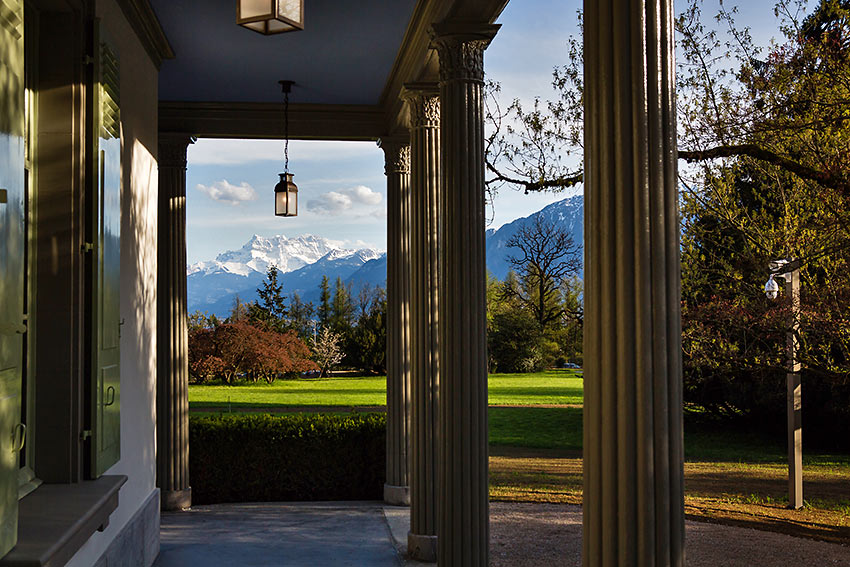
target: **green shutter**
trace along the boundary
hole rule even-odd
[[[97,181],[95,192],[97,200],[94,255],[92,328],[94,347],[93,359],[92,410],[92,471],[94,478],[99,476],[120,459],[120,330],[121,320],[119,308],[120,270],[121,188],[122,189],[119,61],[115,50],[105,42],[98,40],[95,44],[94,118],[97,122],[93,130],[97,134],[94,147],[97,169],[93,176]]]
[[[24,92],[23,4],[21,0],[0,0],[0,556],[4,555],[15,545],[17,538],[18,452],[23,441],[23,431],[20,427],[23,334],[25,330],[23,312],[24,230],[24,121],[25,117]]]

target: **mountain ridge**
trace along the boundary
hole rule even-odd
[[[200,310],[223,317],[228,315],[237,294],[242,302],[257,300],[257,289],[264,280],[269,266],[274,265],[280,270],[279,280],[288,301],[292,293],[298,293],[302,301],[318,302],[320,281],[324,275],[333,283],[338,277],[351,288],[354,295],[364,285],[386,287],[386,253],[374,248],[347,248],[340,242],[309,234],[288,238],[283,235],[268,237],[254,235],[241,248],[222,252],[213,260],[193,264],[187,268],[187,291],[189,312]],[[510,268],[508,240],[537,215],[543,215],[548,221],[562,224],[577,244],[583,245],[583,196],[577,195],[553,203],[528,216],[519,218],[496,229],[488,229],[485,234],[488,273],[499,279],[505,279]]]

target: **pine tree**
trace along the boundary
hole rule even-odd
[[[314,336],[314,322],[312,318],[314,314],[314,307],[312,302],[303,302],[297,292],[293,292],[290,299],[289,314],[291,328],[297,333],[302,340],[308,340]]]
[[[282,285],[278,281],[279,270],[273,265],[268,268],[266,280],[264,280],[261,287],[257,289],[259,301],[249,304],[248,309],[249,320],[262,323],[271,331],[284,332],[287,325],[286,318],[287,314]]]
[[[330,303],[331,297],[329,289],[329,282],[327,276],[323,276],[320,286],[321,293],[320,294],[320,301],[317,313],[319,319],[319,323],[322,328],[325,328],[329,325],[331,317],[331,308]]]
[[[334,332],[345,337],[350,333],[354,318],[354,309],[349,288],[345,285],[340,277],[337,277],[331,310],[330,321],[330,326]]]

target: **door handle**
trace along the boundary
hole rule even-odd
[[[108,400],[105,404],[104,402],[104,407],[106,407],[110,406],[114,403],[115,399],[115,389],[113,386],[109,386],[106,391],[106,397]]]
[[[27,331],[27,327],[25,324],[5,323],[0,323],[0,334],[25,334]]]
[[[26,425],[22,423],[18,423],[15,427],[12,434],[12,453],[18,452],[22,450],[25,444],[26,436]]]

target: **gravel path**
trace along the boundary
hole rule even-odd
[[[581,534],[582,528],[581,507],[573,505],[493,502],[490,513],[491,547],[491,567],[541,567],[548,566],[569,567],[581,565]],[[850,567],[850,547],[764,531],[688,521],[686,525],[686,566],[691,567],[811,567],[832,566]]]

